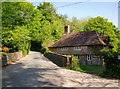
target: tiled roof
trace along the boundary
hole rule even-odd
[[[60,40],[59,40],[50,46],[50,48],[55,47],[66,47],[81,46],[88,46],[97,45],[106,46],[106,44],[99,35],[96,31],[93,31],[89,32],[82,32],[76,33],[78,32],[73,32],[69,34],[63,35]]]

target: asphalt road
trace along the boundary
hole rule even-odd
[[[118,87],[118,80],[116,80],[100,78],[97,76],[90,74],[78,72],[61,68],[56,65],[43,56],[42,54],[38,52],[33,52],[33,51],[29,53],[30,54],[20,60],[16,63],[12,65],[7,66],[7,67],[2,70],[2,86],[5,87]]]

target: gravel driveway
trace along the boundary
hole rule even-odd
[[[3,77],[2,81],[3,87],[54,87],[52,86],[59,87],[93,87],[118,87],[118,80],[114,80],[108,79],[100,78],[97,76],[89,74],[78,72],[61,68],[54,64],[46,58],[40,53],[39,52],[35,52],[31,51],[28,55],[17,62],[16,64],[10,65],[3,69],[2,76]]]

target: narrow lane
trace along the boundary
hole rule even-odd
[[[54,87],[62,87],[60,86],[67,87],[118,87],[118,80],[114,80],[108,79],[100,78],[94,75],[78,72],[61,68],[56,65],[43,56],[41,53],[37,52],[30,51],[29,55],[28,55],[17,62],[16,64],[10,65],[4,69],[3,68],[2,77],[2,86],[5,87]]]

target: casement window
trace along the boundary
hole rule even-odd
[[[87,55],[87,61],[91,61],[92,57],[91,55]]]
[[[65,51],[69,49],[67,47],[63,47],[62,46],[61,51]]]
[[[74,50],[79,50],[77,51],[81,50],[81,47],[77,46],[79,47],[74,47]]]

